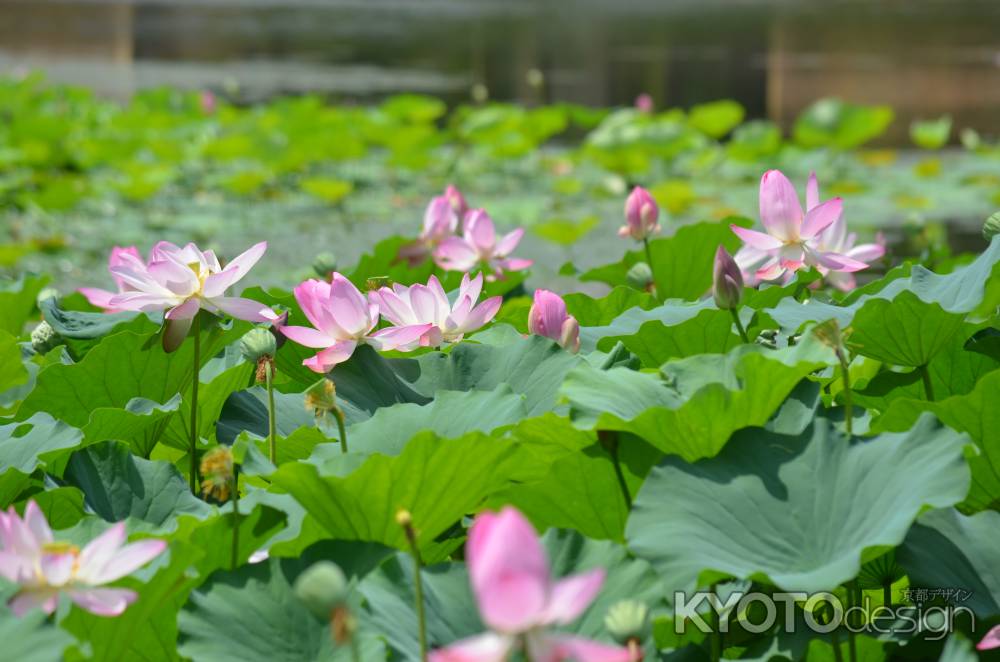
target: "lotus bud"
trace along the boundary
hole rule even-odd
[[[609,632],[618,642],[623,644],[632,640],[642,641],[649,635],[650,631],[649,613],[647,605],[635,600],[621,600],[612,605],[606,614],[604,621],[605,626]]]
[[[330,619],[333,613],[346,599],[348,591],[348,582],[343,572],[339,566],[332,562],[323,560],[313,564],[298,576],[294,583],[294,591],[296,596],[313,614],[322,619]]]
[[[713,269],[713,280],[712,293],[718,308],[725,310],[734,310],[738,308],[742,300],[744,283],[740,269],[733,258],[723,246],[719,246],[716,252]]]
[[[52,327],[47,321],[43,321],[32,330],[30,337],[31,339],[31,345],[35,352],[41,354],[45,354],[62,343],[61,337]]]
[[[201,487],[204,496],[211,497],[220,502],[225,502],[230,498],[234,477],[234,462],[232,453],[229,447],[223,446],[218,446],[205,454],[200,465],[200,472],[203,478]]]
[[[561,329],[559,344],[568,351],[572,353],[577,353],[580,348],[580,340],[579,336],[580,330],[580,326],[575,317],[569,316],[564,322]]]
[[[217,108],[217,103],[215,95],[210,90],[203,90],[199,95],[199,106],[202,113],[206,115],[214,114]]]
[[[647,114],[652,113],[654,109],[654,102],[652,96],[647,93],[641,93],[636,98],[634,104],[636,109],[640,112]]]
[[[626,225],[619,229],[619,235],[623,237],[631,237],[636,240],[641,241],[646,239],[651,235],[659,232],[661,228],[658,223],[659,209],[655,201],[649,192],[643,188],[636,186],[626,200],[625,209]]]
[[[649,265],[644,262],[637,262],[627,271],[626,279],[629,285],[634,288],[643,291],[649,291],[654,284],[653,277],[653,273]]]
[[[335,255],[330,252],[322,252],[315,257],[312,266],[313,270],[320,278],[329,279],[330,275],[337,270],[337,260]]]
[[[995,235],[1000,234],[1000,210],[990,216],[984,223],[982,232],[985,239],[989,242]]]

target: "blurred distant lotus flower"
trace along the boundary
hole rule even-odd
[[[1000,625],[998,625],[989,630],[982,640],[977,645],[977,650],[988,650],[996,648],[1000,648]]]
[[[114,246],[111,251],[108,262],[108,266],[117,287],[119,291],[113,292],[96,288],[79,288],[79,292],[85,296],[92,305],[102,308],[107,312],[118,312],[122,309],[113,308],[110,304],[110,300],[118,294],[136,290],[122,278],[114,274],[113,269],[125,265],[123,255],[129,255],[141,262],[142,257],[135,246],[124,247]]]
[[[22,616],[33,608],[40,608],[49,615],[56,610],[59,594],[64,592],[74,602],[87,611],[102,616],[117,616],[139,597],[133,590],[119,588],[102,588],[103,585],[125,576],[147,563],[164,551],[166,544],[164,540],[150,539],[124,545],[126,534],[124,521],[116,523],[80,550],[76,545],[56,541],[44,515],[32,499],[27,505],[22,520],[12,506],[6,513],[0,512],[0,575],[19,585],[20,589],[8,603],[15,615]]]
[[[382,332],[396,330],[400,337],[413,337],[409,345],[396,347],[400,349],[412,349],[418,346],[437,347],[445,343],[460,341],[466,333],[477,330],[493,319],[501,305],[502,297],[492,297],[476,305],[482,290],[483,276],[479,273],[472,280],[467,273],[463,278],[457,297],[452,305],[439,280],[432,275],[426,285],[416,284],[408,287],[397,284],[391,288],[385,287],[369,294],[370,298],[377,303],[382,315],[394,325]]]
[[[217,108],[217,101],[214,93],[208,90],[204,90],[199,95],[199,104],[201,112],[206,115],[214,114]]]
[[[634,105],[637,110],[644,113],[652,113],[654,109],[654,102],[652,96],[647,93],[641,93],[636,97]]]
[[[630,237],[638,241],[643,241],[653,234],[659,233],[662,229],[658,223],[659,209],[655,201],[646,189],[636,186],[626,200],[625,209],[626,225],[622,226],[618,232],[620,237]]]
[[[445,188],[444,196],[450,203],[455,213],[461,220],[469,210],[468,205],[463,195],[458,188],[450,184]]]
[[[443,240],[454,235],[458,228],[462,212],[457,211],[456,206],[464,205],[464,200],[456,189],[450,186],[448,191],[443,195],[432,198],[425,211],[422,230],[417,240],[402,247],[399,253],[400,257],[407,260],[413,266],[418,264],[428,257],[438,245]],[[461,201],[457,203],[454,197],[448,196],[453,191],[452,196],[456,194]]]
[[[449,271],[469,271],[486,263],[493,270],[496,277],[502,277],[504,272],[522,270],[532,266],[532,260],[511,257],[511,253],[515,250],[524,233],[524,228],[519,228],[497,239],[494,223],[484,209],[475,209],[467,213],[463,221],[463,232],[461,237],[449,237],[440,242],[434,252],[435,262],[442,268]]]
[[[866,268],[867,264],[843,254],[821,249],[821,233],[842,216],[842,198],[834,198],[818,205],[818,190],[810,183],[809,197],[816,194],[815,204],[804,214],[793,185],[780,171],[770,170],[763,175],[760,186],[760,214],[766,233],[751,230],[732,224],[731,229],[750,247],[767,255],[755,274],[756,281],[775,281],[808,265],[836,272],[854,272]]]
[[[372,333],[379,320],[379,307],[374,301],[370,302],[347,278],[335,271],[330,282],[312,279],[299,284],[294,291],[295,297],[305,315],[314,328],[299,326],[284,326],[279,329],[286,337],[306,347],[322,349],[318,354],[303,361],[303,365],[318,373],[325,373],[351,356],[359,344],[370,344],[377,349],[404,349],[411,346],[434,325],[430,323],[402,328],[389,328]]]
[[[528,315],[528,328],[530,333],[552,339],[559,343],[562,347],[574,353],[580,350],[580,326],[576,318],[568,314],[566,304],[560,296],[548,290],[539,289],[534,292],[533,302]]]
[[[723,246],[719,246],[715,256],[713,268],[713,281],[712,292],[718,309],[733,310],[739,307],[742,299],[744,283],[740,269],[732,257]]]
[[[565,659],[583,662],[628,662],[634,659],[628,649],[549,630],[551,626],[566,625],[580,617],[595,598],[605,579],[604,569],[597,569],[553,581],[545,552],[531,523],[516,509],[508,507],[498,513],[484,512],[477,517],[471,528],[466,546],[466,557],[471,585],[481,617],[491,632],[464,639],[430,654],[429,662],[499,662],[507,659],[512,652],[524,647],[527,659],[537,662],[558,662]]]
[[[226,290],[244,277],[265,252],[267,246],[266,242],[258,243],[231,261],[223,269],[213,251],[202,251],[192,242],[182,248],[168,242],[160,242],[152,249],[149,262],[145,263],[135,254],[124,252],[118,254],[119,263],[110,269],[113,275],[122,280],[129,290],[113,296],[108,303],[112,309],[147,312],[165,309],[165,348],[175,347],[186,336],[194,318],[201,309],[217,315],[223,314],[253,322],[271,322],[278,316],[264,304],[245,298],[224,296]]]

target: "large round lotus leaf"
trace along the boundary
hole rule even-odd
[[[822,417],[800,436],[784,436],[757,429],[740,432],[717,457],[690,465],[670,456],[654,469],[639,493],[625,532],[630,547],[638,556],[650,560],[666,582],[669,591],[693,589],[718,575],[765,580],[785,590],[819,591],[832,589],[857,575],[866,548],[899,544],[923,506],[945,507],[962,500],[969,489],[969,471],[962,455],[964,437],[925,415],[908,433],[883,435],[869,440],[849,440]]]

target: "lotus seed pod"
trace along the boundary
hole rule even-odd
[[[332,613],[345,599],[347,594],[348,584],[346,577],[338,565],[329,561],[319,561],[311,566],[298,576],[294,584],[294,592],[298,599],[318,618],[329,619]]]
[[[1000,232],[1000,210],[990,216],[985,222],[982,230],[984,238],[988,241],[992,240],[992,238]]]
[[[633,639],[643,641],[649,634],[649,615],[648,608],[645,604],[635,600],[622,600],[612,605],[607,612],[604,622],[607,629],[614,638],[621,643],[625,643]]]
[[[243,355],[249,362],[256,363],[264,356],[273,356],[277,349],[275,337],[271,331],[267,329],[258,327],[251,330],[242,337],[240,344],[240,348]]]
[[[634,288],[645,291],[653,284],[653,274],[649,265],[644,262],[638,262],[629,269],[626,277],[629,285]]]
[[[48,322],[42,321],[39,325],[34,328],[31,333],[31,344],[34,351],[40,354],[44,354],[61,344],[61,338]]]
[[[317,275],[322,278],[328,278],[332,272],[336,271],[337,267],[337,260],[335,255],[329,252],[324,252],[317,255],[314,260],[312,266]]]
[[[36,297],[36,303],[40,304],[42,302],[52,298],[57,299],[59,298],[60,294],[58,290],[54,288],[50,287],[46,287],[41,290]]]

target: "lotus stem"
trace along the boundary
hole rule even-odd
[[[612,458],[617,481],[625,503],[627,510],[631,510],[632,504],[632,499],[621,466],[619,455],[619,437],[617,432],[609,431],[599,431],[599,439]]]
[[[852,395],[849,371],[849,364],[846,357],[839,348],[836,353],[839,360],[843,385],[843,389],[845,406],[845,419],[846,431],[849,436],[853,434],[853,408]]]
[[[414,561],[414,570],[415,608],[418,619],[418,636],[421,662],[427,662],[427,647],[426,620],[421,571],[423,566],[417,542],[417,535],[412,523],[412,517],[408,510],[400,510],[396,515],[397,522],[403,529],[411,551],[411,555]]]
[[[920,372],[925,392],[926,398],[930,401],[934,401],[935,399],[931,377],[926,363],[918,368]]]
[[[231,564],[233,571],[237,568],[239,557],[239,541],[240,515],[238,505],[239,500],[238,483],[239,469],[235,464],[233,468],[232,487],[233,521],[232,550],[231,555]]]
[[[741,338],[743,342],[749,344],[750,342],[748,335],[739,317],[738,310],[735,308],[731,308],[730,312],[738,331]]]
[[[653,263],[651,251],[648,238],[643,238],[643,242],[647,263],[650,269],[650,273],[655,287],[655,271]]]
[[[336,407],[333,412],[335,418],[337,422],[340,439],[342,453],[347,454],[348,452],[348,446],[346,429],[343,411],[338,407]]]
[[[277,465],[276,430],[276,421],[273,382],[273,365],[269,359],[265,365],[265,378],[268,401],[269,440],[269,458],[272,464]]]
[[[198,409],[198,393],[200,374],[200,315],[196,315],[193,322],[193,366],[192,377],[190,445],[190,488],[193,494],[198,494],[198,463],[197,459],[198,427],[197,419]]]

